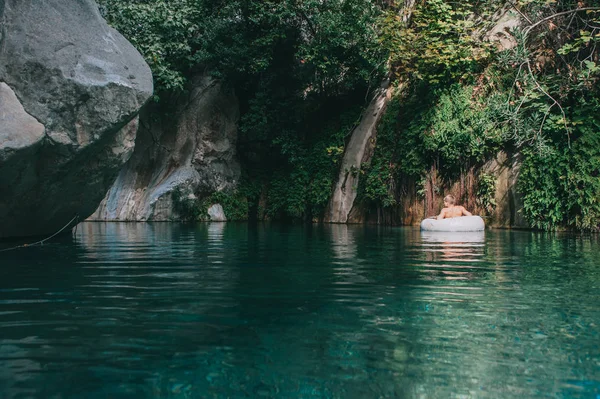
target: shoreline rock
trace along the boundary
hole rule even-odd
[[[153,93],[152,77],[149,67],[134,47],[103,20],[93,0],[68,1],[64,0],[49,0],[42,2],[3,0],[0,5],[0,178],[0,238],[52,234],[77,215],[82,221],[94,211],[115,179],[120,168],[129,158],[133,150],[138,123],[137,112]]]

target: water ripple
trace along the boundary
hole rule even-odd
[[[3,253],[0,263],[0,391],[2,398],[40,397],[85,398],[317,397],[340,398],[389,397],[594,397],[600,393],[600,271],[596,257],[600,246],[597,238],[524,232],[490,231],[462,235],[426,233],[410,228],[378,228],[342,226],[301,226],[229,224],[220,223],[189,226],[165,223],[100,224],[83,223],[72,238],[66,237],[40,247]]]

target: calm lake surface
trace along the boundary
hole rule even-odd
[[[445,233],[422,233],[417,229],[335,225],[303,226],[231,224],[83,223],[71,236],[55,238],[45,245],[0,253],[0,398],[12,398],[389,398],[600,398],[600,241],[598,237],[495,230],[458,236]],[[16,243],[0,243],[2,249]]]

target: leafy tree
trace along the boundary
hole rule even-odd
[[[196,49],[198,38],[202,36],[205,26],[201,22],[206,12],[201,1],[179,0],[135,0],[131,1],[115,0],[99,0],[101,10],[107,21],[124,35],[142,54],[152,69],[155,81],[155,87],[157,92],[182,90],[186,81],[186,72],[197,62]]]
[[[372,2],[367,0],[298,1],[248,0],[214,1],[208,0],[99,0],[104,16],[142,52],[154,72],[158,90],[182,90],[187,77],[196,68],[206,68],[220,75],[228,82],[245,80],[278,68],[302,80],[305,91],[332,95],[354,89],[358,85],[368,85],[380,71],[385,55],[378,47],[374,21],[380,9]]]
[[[491,16],[498,8],[501,2],[493,0],[488,2],[472,1],[455,2],[444,0],[431,0],[418,3],[408,19],[406,14],[409,10],[404,10],[404,14],[400,13],[397,7],[390,8],[381,20],[381,42],[391,53],[390,61],[397,76],[405,80],[421,80],[433,84],[442,84],[446,82],[470,78],[489,61],[492,51],[492,45],[482,37],[488,25],[493,23]]]

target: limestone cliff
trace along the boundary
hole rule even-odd
[[[135,48],[103,20],[93,0],[66,1],[60,0],[33,1],[29,0],[0,0],[0,194],[0,237],[37,235],[53,233],[77,216],[83,220],[94,211],[114,180],[119,170],[132,153],[137,127],[137,113],[152,93],[152,76],[149,68]]]
[[[364,112],[359,125],[355,128],[345,149],[338,178],[330,201],[326,211],[324,221],[332,223],[342,223],[353,222],[349,217],[354,206],[354,202],[357,196],[359,180],[359,173],[362,163],[369,162],[371,154],[367,150],[370,144],[375,138],[377,124],[385,111],[389,97],[388,82],[386,82],[376,93],[370,104]]]
[[[176,103],[172,114],[153,105],[144,110],[133,156],[120,172],[116,181],[90,220],[119,221],[164,221],[181,219],[174,209],[172,194],[178,189],[191,194],[201,195],[234,188],[240,177],[240,167],[236,157],[237,123],[239,112],[237,100],[232,90],[226,89],[210,77],[199,77],[193,80],[190,94]]]

